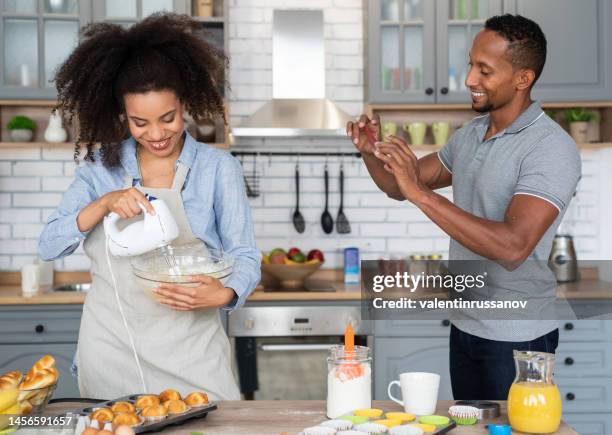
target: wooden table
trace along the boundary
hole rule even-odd
[[[240,434],[267,435],[295,435],[305,428],[316,425],[327,419],[325,415],[325,401],[224,401],[218,403],[218,409],[212,412],[204,419],[193,420],[181,426],[170,427],[164,430],[164,434],[189,434],[197,431],[203,435],[236,435]],[[486,435],[489,431],[484,427],[488,423],[506,424],[506,402],[501,402],[501,416],[493,420],[485,420],[475,425],[469,426],[458,426],[449,433],[453,434],[465,434]],[[390,401],[374,401],[373,406],[387,411],[402,411],[400,406]],[[49,414],[54,414],[79,407],[79,404],[53,404],[48,407]],[[447,409],[455,403],[451,401],[439,401],[436,414],[447,415]],[[577,435],[578,433],[566,424],[562,423],[556,435]]]

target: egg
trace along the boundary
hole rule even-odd
[[[88,427],[84,429],[81,435],[97,435],[99,431],[99,430],[93,427]]]
[[[114,434],[117,435],[135,435],[135,433],[133,429],[129,426],[125,425],[120,425],[115,429]]]

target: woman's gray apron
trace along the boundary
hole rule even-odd
[[[239,391],[231,369],[231,347],[221,323],[218,309],[207,309],[192,311],[177,311],[160,304],[145,294],[133,275],[129,257],[115,257],[109,254],[121,302],[139,357],[148,391],[144,391],[126,329],[119,310],[107,261],[105,233],[101,221],[84,241],[84,249],[92,263],[92,284],[85,301],[79,336],[77,357],[79,390],[82,396],[109,399],[139,392],[157,394],[168,388],[176,389],[183,395],[196,390],[204,390],[212,400],[239,400]],[[181,191],[189,169],[179,161],[171,189],[139,187],[140,190],[166,202],[178,224],[180,233],[175,245],[198,241],[191,230],[182,202]],[[132,177],[126,175],[124,188],[132,188]]]

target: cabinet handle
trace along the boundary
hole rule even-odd
[[[36,333],[40,333],[44,332],[44,325],[40,324],[39,324],[35,326],[35,331]]]
[[[441,94],[445,95],[448,94],[449,90],[448,87],[442,87],[440,91],[441,93]]]
[[[432,95],[434,91],[433,88],[429,87],[427,89],[426,87],[425,93],[428,95]]]
[[[449,321],[451,320],[445,319],[441,322],[442,326],[446,327],[450,326],[451,322]]]
[[[564,325],[564,329],[570,331],[568,330],[573,330],[574,328],[574,327],[573,323],[567,323]]]
[[[567,357],[564,361],[565,365],[573,365],[574,363],[574,362],[573,358],[569,357]]]
[[[570,392],[566,394],[566,399],[569,401],[573,401],[575,399],[575,395],[572,393]]]

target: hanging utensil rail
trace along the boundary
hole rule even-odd
[[[337,157],[337,156],[361,158],[361,153],[357,152],[280,152],[270,151],[272,152],[265,151],[261,152],[253,151],[232,151],[231,154],[235,156],[252,156],[271,157],[275,156],[294,157],[309,157],[313,156],[324,157]]]

